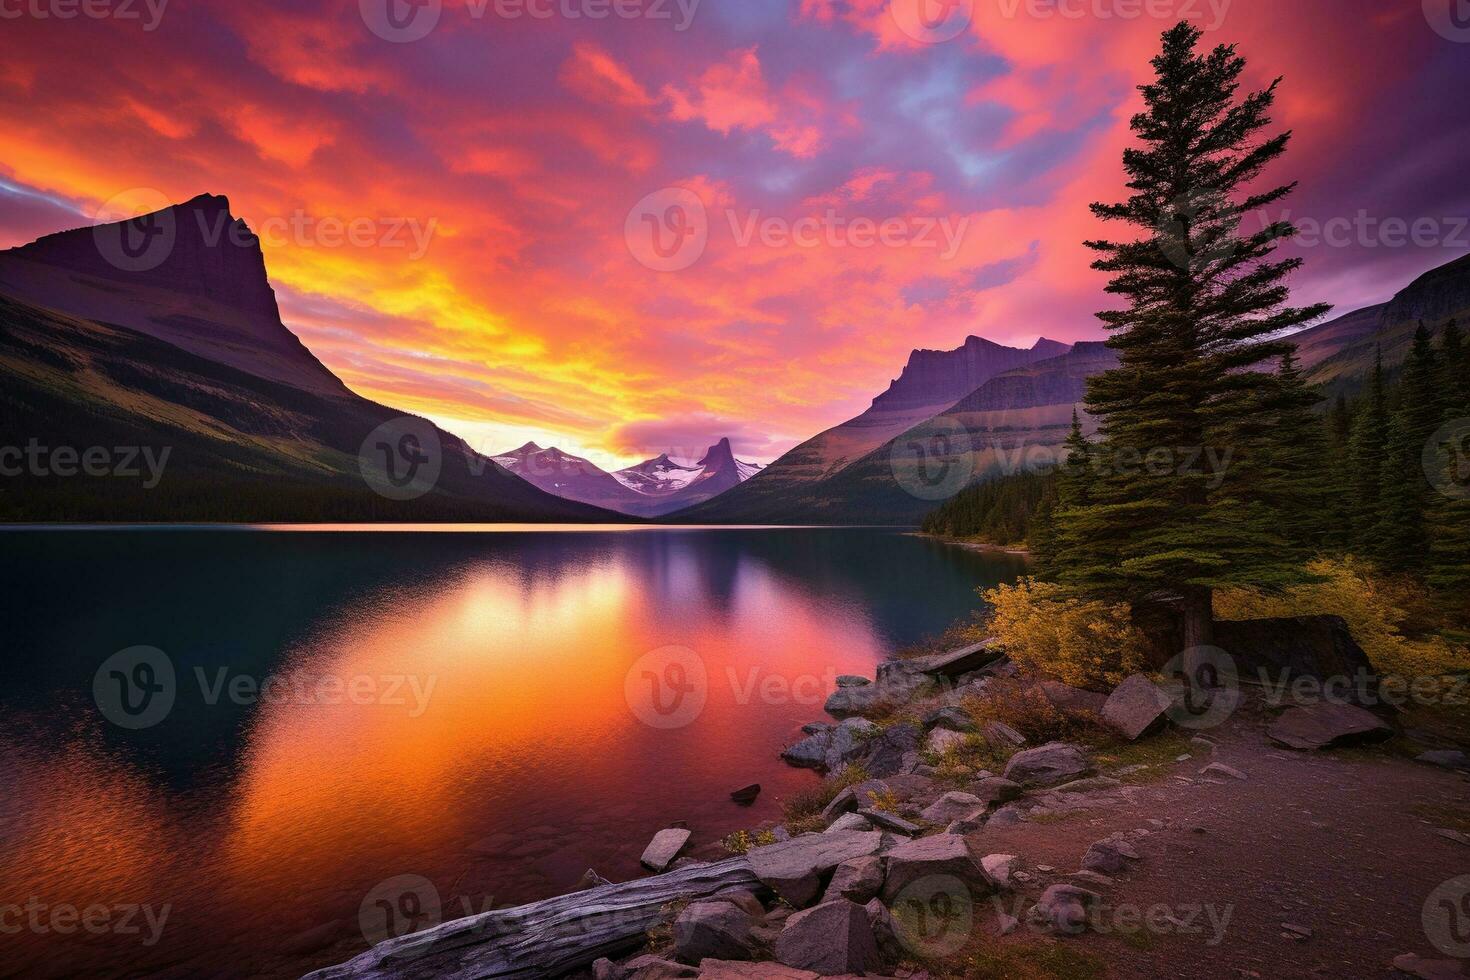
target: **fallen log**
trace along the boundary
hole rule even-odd
[[[741,888],[765,891],[744,855],[637,880],[610,884],[509,909],[485,912],[383,942],[347,962],[308,974],[304,980],[338,980],[342,978],[453,978],[459,980],[554,977],[587,966],[600,957],[616,955],[640,945],[649,929],[664,920],[664,907],[674,901],[698,899]]]

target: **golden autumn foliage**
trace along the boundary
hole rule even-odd
[[[1068,597],[1059,586],[1026,577],[1011,587],[1003,584],[981,594],[992,610],[988,631],[999,640],[1011,659],[1025,671],[1051,677],[1076,687],[1110,689],[1132,674],[1141,671],[1147,663],[1145,636],[1131,621],[1129,605]]]
[[[1231,620],[1319,615],[1335,615],[1343,618],[1379,673],[1409,677],[1435,676],[1470,668],[1470,652],[1454,646],[1438,635],[1412,640],[1403,632],[1410,615],[1406,608],[1409,598],[1392,582],[1376,576],[1370,566],[1355,557],[1318,559],[1307,567],[1320,581],[1291,587],[1280,594],[1268,594],[1246,589],[1217,590],[1213,604],[1218,619]]]

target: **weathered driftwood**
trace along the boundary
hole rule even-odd
[[[486,912],[381,943],[348,962],[309,974],[306,980],[335,980],[339,978],[536,978],[553,977],[590,964],[599,957],[614,955],[638,945],[650,928],[661,922],[663,907],[673,901],[697,899],[738,888],[762,889],[745,856],[637,880],[602,886],[509,909]]]

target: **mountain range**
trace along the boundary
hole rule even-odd
[[[661,455],[611,473],[585,459],[531,443],[488,459],[433,423],[355,395],[283,325],[258,241],[221,196],[204,195],[143,218],[53,234],[0,255],[0,453],[37,445],[44,450],[168,450],[166,478],[152,486],[117,472],[82,478],[31,463],[0,481],[0,521],[617,521],[653,519],[691,523],[850,523],[911,525],[964,484],[1047,462],[1062,443],[1090,376],[1117,364],[1116,354],[1102,342],[1065,344],[1042,338],[1029,348],[1007,347],[973,335],[953,351],[915,350],[901,372],[861,415],[811,437],[763,469],[737,459],[727,438],[692,463]],[[1418,323],[1437,329],[1451,318],[1470,319],[1470,255],[1426,273],[1383,304],[1355,311],[1294,335],[1309,380],[1332,394],[1360,387],[1380,350],[1390,371],[1402,362]],[[435,480],[405,498],[374,483],[367,474],[377,450],[434,458]]]
[[[729,490],[762,470],[761,465],[736,460],[729,438],[723,438],[694,463],[679,463],[666,453],[610,474],[587,459],[529,442],[515,450],[493,457],[495,462],[548,493],[638,517],[659,517],[701,503]]]

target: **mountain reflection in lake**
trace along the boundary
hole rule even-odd
[[[979,606],[974,589],[1022,574],[1020,558],[971,552],[893,531],[838,529],[662,529],[463,532],[153,530],[4,532],[1,576],[7,656],[0,658],[0,841],[0,901],[26,929],[7,939],[6,967],[30,974],[291,975],[353,955],[409,917],[421,924],[567,891],[588,867],[615,881],[640,874],[636,860],[654,831],[686,820],[698,849],[779,814],[781,799],[815,778],[776,759],[801,724],[817,719],[837,673],[868,673],[893,648],[939,630]],[[157,648],[173,670],[172,703],[158,723],[133,730],[109,722],[94,697],[94,680],[107,658],[132,647]],[[127,667],[102,680],[103,702],[140,676]],[[735,806],[728,793],[753,781],[765,787],[754,807]],[[65,909],[92,910],[93,929],[67,919]]]

